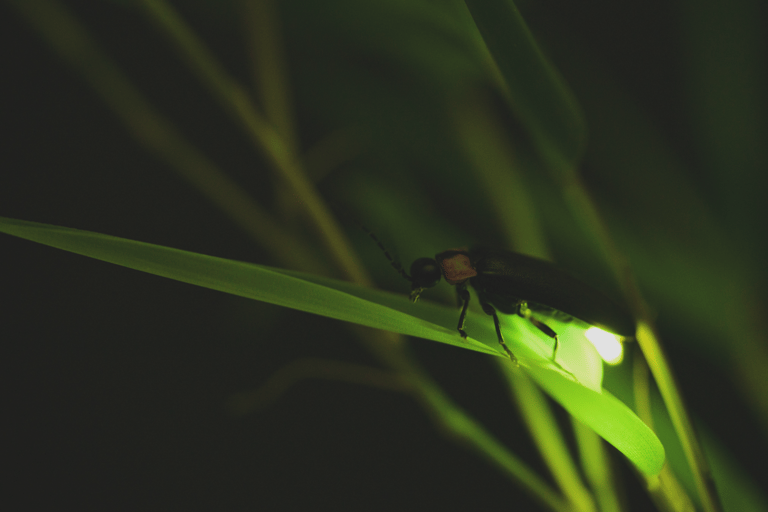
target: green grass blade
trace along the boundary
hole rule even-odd
[[[0,217],[0,231],[50,246],[157,275],[240,296],[376,328],[446,343],[481,352],[505,357],[497,344],[493,324],[486,316],[469,312],[467,327],[473,337],[464,342],[455,331],[457,314],[454,309],[423,301],[417,305],[411,304],[405,296],[362,287],[342,281],[195,253],[86,231]],[[551,349],[533,333],[536,329],[527,322],[505,318],[503,323],[508,343],[532,378],[549,394],[572,414],[625,454],[645,474],[657,474],[664,463],[664,450],[656,436],[629,408],[599,387],[594,350],[589,351],[587,343],[581,345],[564,330],[564,342],[557,361],[589,386],[577,382],[549,362],[547,355]]]
[[[29,240],[122,266],[235,295],[385,330],[439,341],[501,356],[498,348],[472,340],[466,343],[457,336],[455,330],[456,314],[454,310],[425,302],[416,308],[403,296],[371,289],[332,279],[216,257],[75,229],[0,217],[0,231]],[[493,328],[478,320],[476,330],[491,340]],[[414,317],[412,313],[418,313],[420,317]]]
[[[557,401],[575,418],[589,427],[620,451],[645,475],[656,475],[660,473],[665,460],[665,452],[663,446],[651,429],[646,426],[626,405],[605,390],[597,392],[565,378],[555,378],[551,369],[533,366],[528,369],[528,373],[539,386]]]
[[[580,110],[572,94],[557,72],[542,53],[512,0],[464,0],[507,86],[512,107],[520,120],[529,131],[540,154],[555,169],[573,166],[580,159],[586,139],[586,127]]]

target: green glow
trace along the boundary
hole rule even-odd
[[[620,337],[596,327],[592,326],[584,334],[587,339],[592,343],[602,358],[607,364],[614,365],[619,364],[623,358],[623,349]]]

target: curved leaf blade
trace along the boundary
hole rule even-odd
[[[0,232],[141,271],[216,290],[371,327],[446,343],[505,358],[498,345],[493,325],[486,316],[470,312],[467,322],[474,337],[464,341],[455,332],[456,313],[454,309],[423,301],[415,307],[405,296],[362,287],[342,281],[190,252],[86,231],[0,217]],[[664,449],[655,435],[628,407],[600,388],[601,368],[594,349],[572,337],[565,338],[563,363],[581,382],[576,382],[564,372],[555,368],[548,359],[549,347],[546,339],[536,342],[542,336],[528,321],[504,316],[502,322],[507,341],[523,366],[542,388],[572,414],[625,454],[645,474],[658,474],[664,462]]]
[[[604,439],[624,454],[645,475],[659,475],[666,459],[664,448],[657,436],[632,410],[606,390],[598,392],[555,374],[550,368],[530,367],[528,373],[544,391],[556,400],[574,417],[591,428]]]
[[[402,334],[430,339],[500,356],[499,350],[473,340],[464,344],[449,325],[455,322],[455,311],[435,304],[424,303],[419,306],[420,318],[404,312],[411,305],[405,297],[378,290],[372,290],[341,281],[212,256],[76,229],[0,217],[0,231],[29,240],[126,267],[227,293]]]

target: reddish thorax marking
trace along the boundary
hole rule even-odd
[[[477,275],[477,272],[472,265],[469,255],[461,250],[452,249],[437,255],[436,259],[442,267],[443,274],[447,282],[452,285],[460,284],[468,279]]]

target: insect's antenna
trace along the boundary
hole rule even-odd
[[[413,281],[411,277],[407,274],[399,262],[395,260],[377,237],[369,230],[364,226],[361,225],[361,228],[373,239],[389,261],[393,268],[404,278],[411,282]]]

